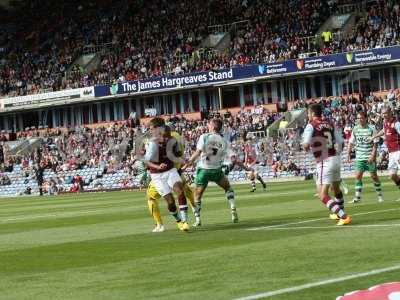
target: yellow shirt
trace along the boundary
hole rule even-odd
[[[324,42],[328,42],[332,40],[332,33],[329,31],[325,31],[324,33],[323,31],[321,35],[324,41]]]

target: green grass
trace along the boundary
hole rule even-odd
[[[231,299],[392,266],[400,263],[400,227],[392,226],[367,227],[358,225],[381,225],[400,224],[400,202],[394,201],[400,198],[400,191],[386,179],[383,184],[385,203],[378,203],[370,181],[366,181],[363,202],[357,205],[349,204],[345,207],[353,217],[353,226],[339,228],[329,219],[326,208],[314,197],[315,187],[312,181],[270,184],[268,192],[249,193],[249,185],[235,186],[240,223],[230,223],[230,214],[223,192],[211,187],[206,193],[203,204],[203,226],[188,233],[179,232],[162,202],[162,209],[167,231],[160,234],[151,233],[153,223],[147,212],[147,205],[142,192],[122,192],[68,195],[56,197],[0,199],[0,299],[209,299]],[[275,296],[269,299],[333,299],[349,291],[366,288],[381,283],[399,280],[399,270]],[[320,218],[320,220],[259,230],[247,230],[252,228],[298,222]],[[347,198],[352,199],[353,188]]]

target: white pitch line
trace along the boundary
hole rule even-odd
[[[333,278],[321,281],[314,282],[302,285],[295,286],[287,288],[266,292],[261,293],[239,298],[233,300],[254,300],[262,298],[268,298],[274,296],[295,292],[316,287],[349,280],[364,277],[375,275],[387,272],[395,271],[400,269],[400,264],[393,265],[395,266],[385,268],[372,270],[367,272],[359,273],[354,274],[341,277]]]
[[[338,229],[347,228],[352,229],[363,228],[370,228],[391,227],[400,227],[400,224],[369,224],[365,225],[361,225],[341,226],[305,226],[285,227],[280,227],[266,228],[263,230],[292,230],[311,229]]]
[[[131,208],[117,209],[113,208],[105,209],[94,210],[84,211],[74,211],[68,212],[54,213],[39,215],[24,216],[4,219],[2,221],[0,218],[0,223],[4,223],[23,220],[37,219],[48,218],[56,218],[73,217],[77,217],[85,215],[93,215],[105,213],[114,213],[130,211],[142,210],[144,208],[140,207],[129,207]]]
[[[263,230],[272,228],[281,227],[292,225],[296,225],[301,224],[314,222],[328,219],[326,217],[324,218],[318,218],[300,221],[298,222],[294,222],[281,224],[258,227],[244,229],[247,230],[252,231],[259,230]],[[378,210],[353,214],[353,216],[367,215],[370,214],[381,213],[385,212],[394,211],[400,210],[400,208],[391,208],[393,209],[379,210]]]

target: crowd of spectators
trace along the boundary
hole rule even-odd
[[[15,13],[9,12],[2,24],[5,29],[0,35],[0,95],[16,96],[54,90],[66,89],[120,81],[140,79],[165,75],[224,68],[251,63],[274,62],[294,58],[305,52],[315,51],[321,54],[394,45],[399,41],[399,5],[393,1],[373,0],[367,8],[367,17],[360,22],[353,35],[327,43],[310,43],[305,37],[313,36],[322,24],[344,1],[322,0],[292,1],[286,0],[277,2],[257,0],[210,0],[199,2],[186,0],[172,3],[164,0],[136,1],[113,1],[109,0],[81,2],[76,0],[65,2],[36,0],[25,3]],[[208,26],[241,22],[231,33],[231,45],[222,54],[199,47],[201,43],[211,30]],[[99,67],[87,72],[73,63],[81,54],[85,53],[85,49],[102,49]]]
[[[59,128],[42,130],[32,129],[18,134],[18,138],[41,137],[44,143],[35,151],[11,156],[4,152],[4,161],[1,172],[10,172],[18,164],[21,168],[21,174],[28,182],[31,177],[37,179],[38,168],[52,170],[56,177],[43,181],[43,191],[49,193],[60,192],[63,184],[72,184],[71,191],[82,191],[86,185],[91,184],[98,188],[102,188],[101,178],[107,174],[114,174],[122,170],[126,176],[120,180],[120,187],[132,187],[136,171],[135,163],[136,159],[135,153],[136,141],[141,137],[148,135],[148,127],[130,121],[96,126],[89,126],[64,129]],[[228,111],[209,111],[208,117],[220,117],[224,124],[224,135],[231,143],[232,150],[239,159],[243,160],[245,144],[250,143],[256,147],[258,154],[258,164],[265,167],[278,177],[283,171],[292,175],[306,175],[309,170],[305,169],[302,153],[301,144],[302,127],[288,129],[281,132],[278,139],[267,138],[266,130],[275,120],[282,119],[283,114],[269,112],[262,105],[251,108],[243,108],[235,113]],[[386,95],[371,94],[367,96],[355,95],[314,99],[306,101],[297,101],[293,103],[293,108],[305,108],[311,103],[321,103],[324,107],[324,115],[328,118],[334,120],[337,126],[342,129],[345,140],[349,139],[351,131],[356,121],[356,112],[361,109],[368,112],[369,122],[375,125],[378,130],[382,128],[382,119],[381,112],[383,107],[390,106],[397,110],[400,100],[400,90],[390,90]],[[196,148],[196,143],[200,135],[207,131],[207,119],[201,120],[188,120],[181,116],[174,116],[167,119],[167,124],[180,133],[186,142],[186,149],[185,156],[189,157]],[[379,148],[378,167],[383,170],[387,165],[387,150],[383,143]],[[98,172],[90,178],[82,178],[79,174],[84,168],[97,168]],[[0,176],[0,186],[12,183],[5,173]],[[75,171],[75,176],[71,176],[70,171]]]
[[[359,22],[354,32],[354,34],[341,40],[335,41],[330,45],[321,51],[325,54],[337,52],[345,52],[357,50],[363,50],[392,46],[399,43],[400,27],[400,16],[399,5],[397,1],[376,0],[368,9],[366,17]]]
[[[126,122],[114,123],[96,127],[78,127],[66,129],[32,129],[16,134],[19,140],[33,137],[42,139],[42,145],[35,151],[13,155],[5,155],[4,163],[1,171],[12,171],[15,165],[21,166],[21,174],[28,183],[31,178],[38,180],[38,169],[51,170],[58,176],[43,181],[43,192],[53,193],[61,191],[62,184],[73,184],[71,191],[80,191],[87,185],[93,182],[94,186],[101,188],[101,177],[108,174],[114,174],[122,170],[128,176],[120,181],[121,187],[131,187],[136,174],[135,159],[137,140],[148,135],[148,128],[144,126],[138,126],[130,120]],[[265,137],[266,127],[283,115],[279,113],[271,113],[261,106],[250,109],[242,109],[236,114],[224,112],[221,117],[224,121],[224,134],[232,143],[233,150],[237,153],[240,158],[244,158],[244,141],[253,140],[261,146],[268,143],[263,143],[261,137]],[[207,120],[189,120],[182,117],[177,116],[169,118],[167,124],[180,133],[186,142],[186,157],[190,156],[196,148],[196,143],[201,134],[207,132]],[[80,171],[86,168],[97,168],[98,172],[91,178],[83,180],[79,175]],[[210,113],[209,118],[218,116],[216,111]],[[74,171],[80,179],[70,175],[69,171]],[[262,132],[264,135],[255,136],[257,132]],[[263,164],[267,163],[263,158]]]

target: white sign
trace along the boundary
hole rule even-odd
[[[146,108],[144,112],[145,116],[149,117],[153,117],[157,115],[157,110],[154,108]]]
[[[43,93],[31,95],[21,96],[2,99],[1,104],[1,108],[3,109],[19,107],[53,102],[63,100],[69,100],[81,98],[94,98],[94,86],[89,87],[74,89],[64,90],[55,92]]]
[[[80,97],[83,98],[89,98],[94,97],[94,86],[90,86],[92,87],[88,87],[82,88],[80,90]]]

